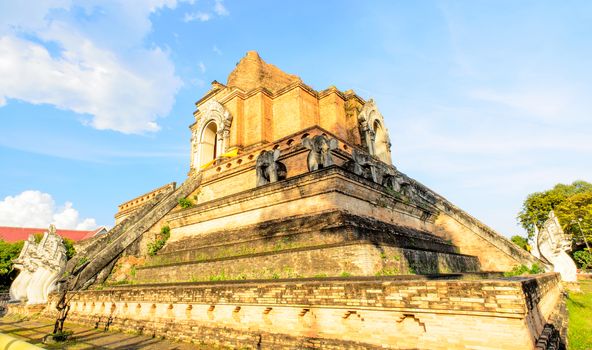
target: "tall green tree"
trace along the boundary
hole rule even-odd
[[[592,244],[592,184],[581,180],[568,185],[564,184],[557,184],[552,189],[542,192],[531,193],[524,202],[521,210],[518,215],[518,220],[522,226],[528,233],[530,239],[534,234],[535,224],[540,228],[547,219],[550,211],[554,210],[557,217],[562,227],[566,233],[573,235],[574,240],[579,244],[584,244],[584,236],[588,242]]]
[[[11,243],[6,242],[0,239],[0,289],[4,289],[9,287],[11,282],[16,275],[12,268],[12,260],[18,257],[23,246],[24,242],[22,241]]]

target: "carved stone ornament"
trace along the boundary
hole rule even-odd
[[[48,231],[44,233],[43,237],[39,243],[36,243],[33,235],[30,235],[23,247],[18,258],[14,262],[14,268],[21,271],[20,272],[10,287],[10,296],[12,301],[24,301],[28,304],[42,304],[47,302],[49,293],[55,290],[58,279],[62,274],[65,268],[67,260],[65,247],[62,238],[55,233],[55,228],[52,224]]]
[[[577,281],[577,267],[567,252],[571,251],[571,240],[569,236],[565,234],[558,220],[553,211],[550,211],[548,218],[540,230],[535,224],[535,229],[534,246],[532,252],[538,258],[546,261],[553,267],[553,271],[559,272],[563,281],[569,282],[573,282]]]
[[[375,165],[373,163],[369,155],[354,148],[352,151],[352,159],[344,164],[345,168],[354,173],[365,178],[378,183],[378,179]]]
[[[426,202],[430,204],[435,205],[437,201],[436,195],[423,186],[417,183],[412,179],[397,170],[394,166],[386,164],[371,157],[367,154],[354,148],[352,151],[352,159],[343,164],[346,169],[356,174],[401,194],[410,200],[416,202]]]
[[[373,99],[369,99],[363,106],[358,115],[358,121],[360,134],[363,146],[370,155],[378,157],[382,161],[390,165],[391,164],[390,153],[391,144],[384,118],[378,109]]]
[[[337,148],[339,142],[334,138],[329,138],[324,135],[318,135],[311,138],[306,137],[302,141],[303,146],[310,151],[307,159],[307,163],[309,171],[313,171],[328,167],[334,164],[331,151]]]
[[[196,126],[193,130],[191,138],[192,155],[191,164],[192,167],[199,167],[199,146],[202,141],[201,139],[204,129],[210,122],[215,122],[217,131],[216,134],[218,148],[216,154],[222,154],[226,152],[229,144],[230,130],[233,118],[229,111],[221,104],[215,100],[209,100],[199,108],[201,114]]]
[[[273,183],[286,178],[287,172],[286,166],[282,163],[277,161],[280,155],[280,151],[276,149],[272,151],[263,151],[258,157],[256,161],[256,168],[257,186],[261,186],[269,183]]]

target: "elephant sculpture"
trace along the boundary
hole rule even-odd
[[[337,148],[339,142],[334,138],[329,139],[324,135],[318,135],[311,138],[303,138],[302,143],[305,148],[310,150],[307,160],[307,163],[309,171],[314,171],[328,167],[334,164],[332,157],[331,151]]]
[[[256,166],[257,186],[261,186],[269,183],[273,183],[286,178],[287,172],[286,166],[282,163],[277,161],[280,155],[280,151],[276,149],[272,151],[263,151],[258,157],[256,161]]]
[[[365,178],[378,183],[378,175],[376,167],[372,162],[369,155],[354,148],[352,151],[352,159],[345,163],[345,167],[350,171]]]
[[[398,181],[397,176],[398,178],[398,173],[395,167],[380,163],[376,165],[377,178],[377,182],[388,188],[392,190],[399,191]]]

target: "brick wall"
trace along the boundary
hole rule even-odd
[[[80,292],[71,295],[69,319],[104,326],[177,339],[250,348],[289,348],[311,346],[330,349],[345,348],[397,348],[452,349],[478,348],[483,349],[528,349],[533,347],[544,325],[551,316],[552,308],[560,299],[558,274],[550,273],[527,278],[470,281],[456,280],[432,280],[426,277],[418,277],[414,280],[395,278],[361,278],[264,282],[205,283],[146,287],[138,286]],[[52,296],[46,314],[51,315],[55,300]]]
[[[206,281],[214,279],[232,280],[239,279],[263,279],[323,276],[338,276],[343,275],[358,276],[453,273],[480,271],[476,257],[463,255],[377,245],[370,242],[352,242],[307,248],[286,249],[276,252],[269,252],[224,258],[165,264],[138,268],[135,281],[149,283],[187,281]]]

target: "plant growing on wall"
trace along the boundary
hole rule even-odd
[[[151,243],[148,244],[148,255],[153,256],[163,247],[170,236],[170,226],[166,225],[162,227],[160,232],[159,237],[155,242]]]
[[[193,206],[193,202],[190,199],[186,198],[179,198],[178,202],[180,206],[184,209],[189,208]]]
[[[76,253],[74,246],[74,241],[70,239],[66,238],[63,238],[63,242],[66,250],[66,255],[68,260],[73,257]]]
[[[510,277],[523,275],[528,274],[534,274],[543,273],[544,271],[542,267],[535,263],[529,268],[528,266],[524,265],[520,265],[514,266],[514,268],[510,271],[504,273],[504,277]]]

